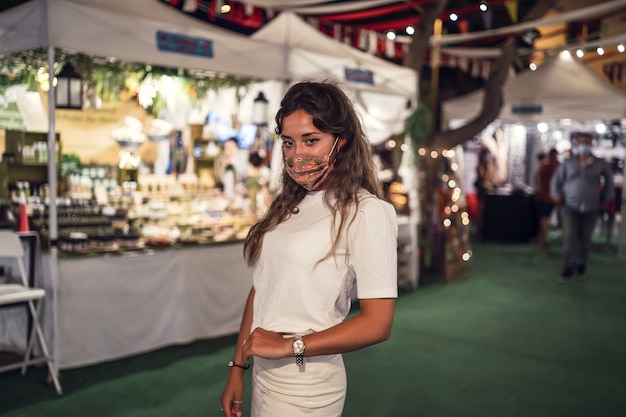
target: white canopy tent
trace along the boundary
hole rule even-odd
[[[49,74],[50,79],[54,78],[55,47],[82,53],[113,58],[121,60],[189,69],[209,70],[245,76],[274,78],[280,75],[284,54],[279,46],[263,43],[217,29],[176,12],[166,5],[150,0],[35,0],[0,13],[0,55],[47,46]],[[52,299],[53,333],[58,320],[56,307],[58,272],[56,241],[58,237],[56,198],[58,186],[57,182],[54,90],[50,89],[48,96],[48,152],[49,156],[48,173],[50,192],[49,233],[52,245],[50,250]],[[52,334],[55,362],[58,363],[58,338]]]
[[[47,46],[132,62],[143,62],[148,64],[189,69],[207,70],[268,79],[281,78],[280,70],[283,66],[284,53],[282,47],[250,39],[207,24],[178,12],[164,4],[153,0],[35,0],[8,10],[0,14],[0,55],[40,47]],[[197,55],[172,52],[159,48],[157,34],[172,34],[181,35],[180,42],[207,41],[212,54]]]
[[[626,117],[626,93],[613,85],[578,60],[568,55],[560,55],[547,60],[535,71],[528,71],[507,81],[504,88],[504,104],[498,118],[503,121],[541,121],[567,119],[580,120],[603,120],[620,119]],[[443,103],[444,121],[469,120],[476,116],[481,109],[484,92],[480,90],[464,96],[448,100]]]
[[[529,71],[506,82],[504,89],[504,104],[497,120],[504,122],[547,122],[568,119],[581,127],[596,122],[612,120],[622,120],[626,118],[626,92],[615,86],[569,54],[563,54],[550,58],[535,71]],[[484,94],[481,90],[458,98],[447,100],[443,105],[443,122],[448,126],[458,126],[475,117],[481,109]],[[626,253],[626,222],[622,222],[619,241],[619,253]],[[626,208],[626,200],[616,203],[622,205],[622,213]],[[623,154],[623,148],[615,151]]]
[[[417,73],[412,69],[394,64],[340,42],[322,33],[293,13],[283,12],[251,36],[250,38],[285,47],[284,72],[286,79],[297,80],[324,76],[331,77],[344,81],[356,90],[390,94],[414,98],[417,92]],[[354,70],[356,74],[349,73]]]
[[[283,73],[285,79],[293,82],[310,79],[336,79],[352,89],[354,101],[361,116],[370,141],[376,145],[389,138],[390,134],[402,132],[407,108],[407,101],[417,99],[417,73],[412,69],[394,64],[340,42],[322,33],[293,13],[283,12],[252,35],[253,39],[279,45],[284,48]]]

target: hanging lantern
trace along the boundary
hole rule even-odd
[[[258,96],[254,99],[253,108],[253,123],[259,126],[266,126],[268,122],[267,121],[268,101],[264,95],[263,92],[259,92]]]
[[[56,107],[60,109],[82,109],[83,99],[83,78],[76,72],[71,64],[66,63],[56,77],[57,81],[56,88]]]

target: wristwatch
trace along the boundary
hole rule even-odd
[[[302,338],[303,337],[299,335],[295,335],[294,340],[292,344],[293,351],[296,359],[296,364],[298,365],[302,365],[303,363],[304,354],[305,348],[305,344]]]

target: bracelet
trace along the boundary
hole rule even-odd
[[[231,360],[231,361],[228,362],[228,366],[231,367],[238,367],[244,370],[246,370],[250,368],[250,365],[248,364],[242,365],[238,364]]]

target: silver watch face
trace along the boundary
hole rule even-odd
[[[294,340],[292,345],[294,354],[299,354],[303,352],[305,348],[305,345],[303,341],[298,339]]]

